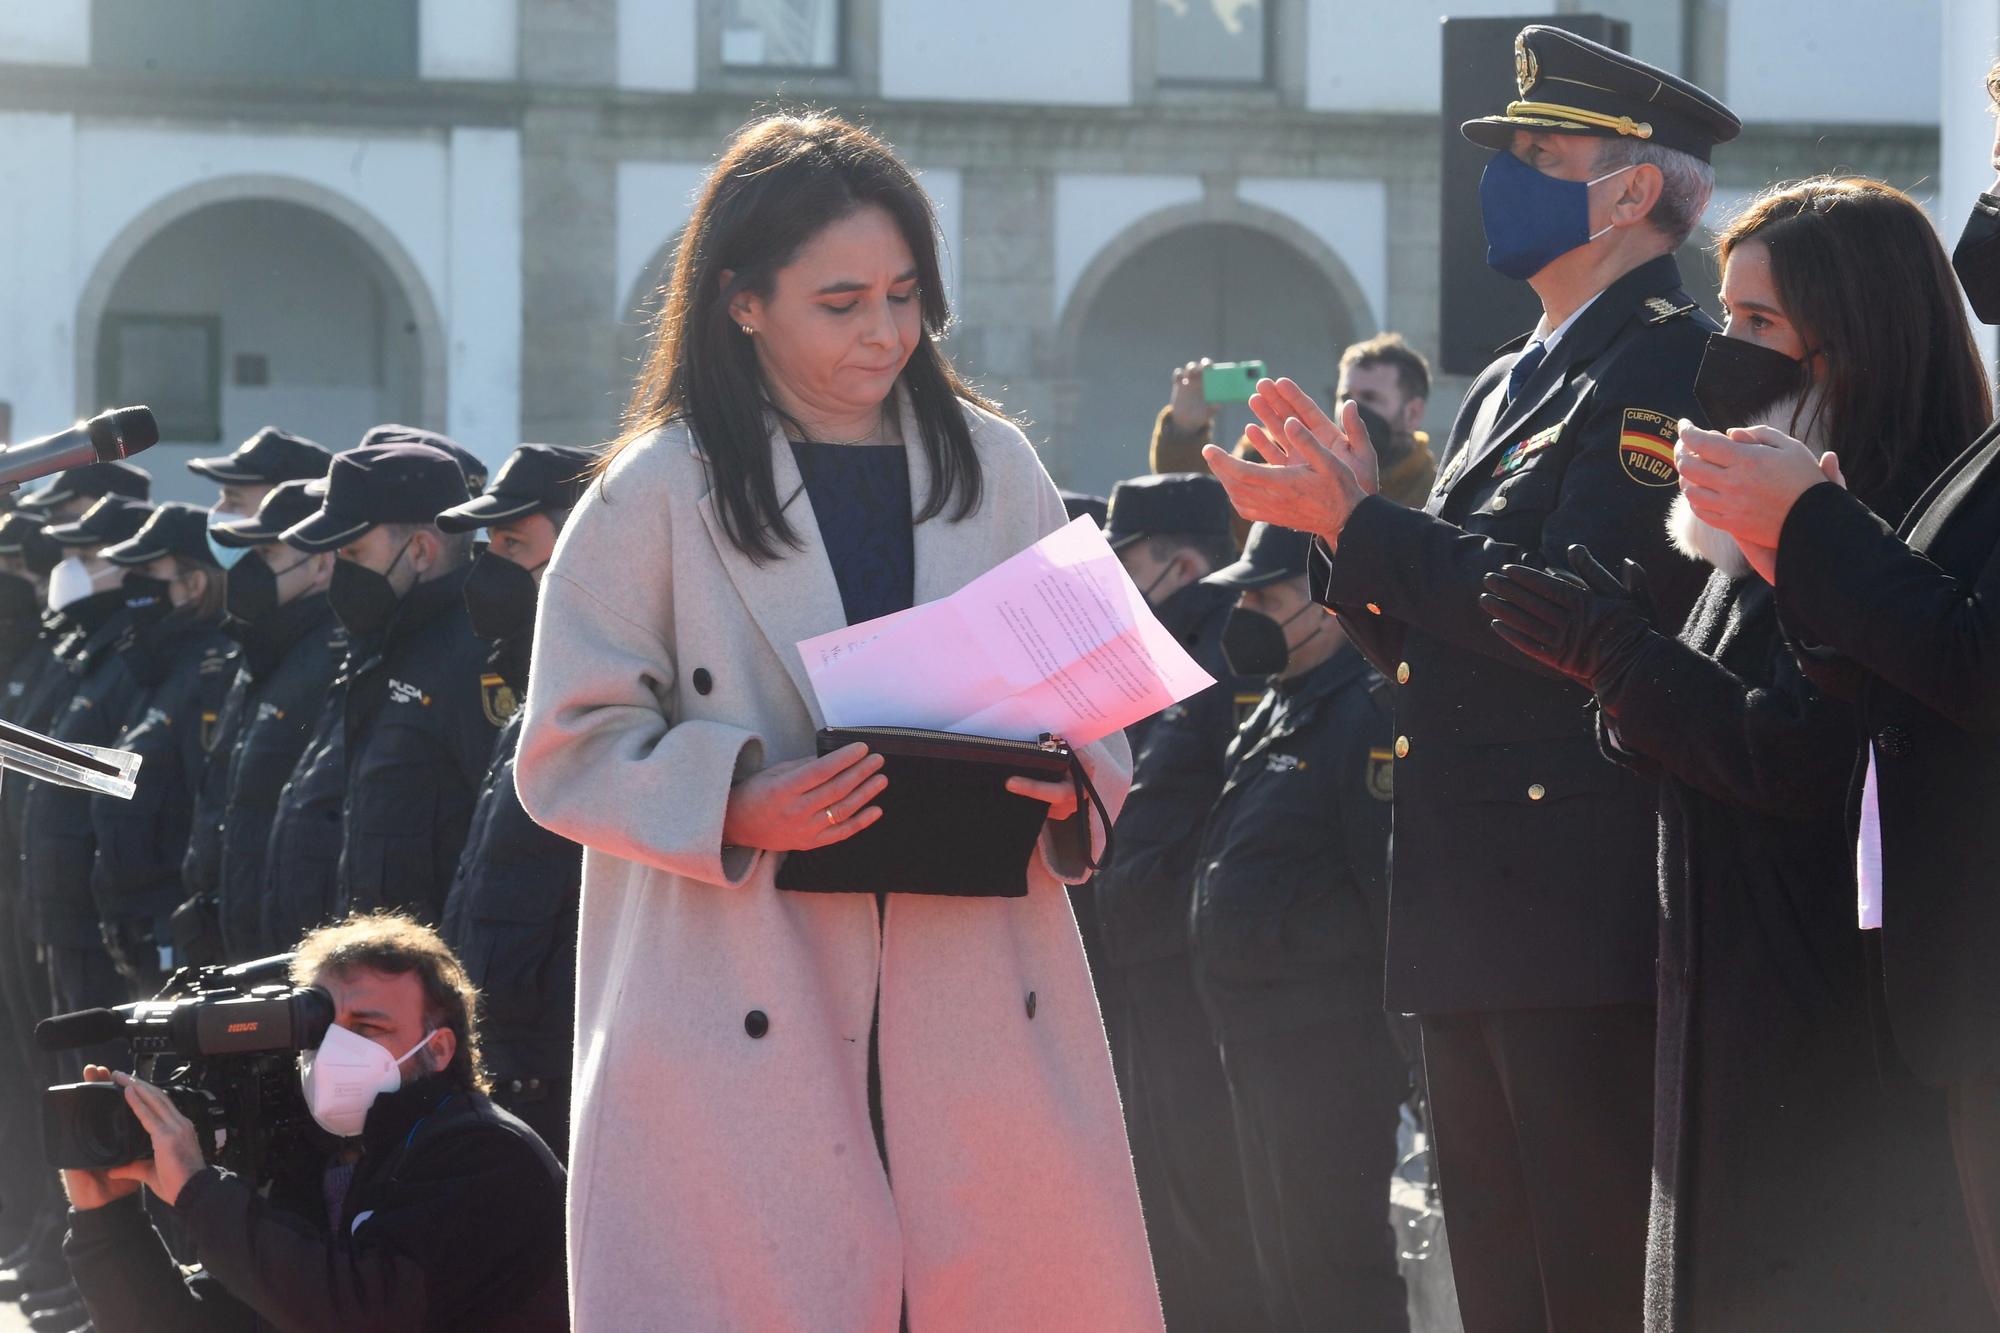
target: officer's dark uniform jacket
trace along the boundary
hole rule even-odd
[[[64,1251],[99,1333],[183,1333],[275,1329],[293,1333],[423,1330],[439,1333],[556,1333],[567,1329],[563,1170],[534,1133],[479,1094],[456,1090],[433,1076],[377,1099],[364,1124],[363,1151],[331,1234],[323,1197],[293,1200],[288,1207],[263,1198],[242,1178],[210,1166],[188,1180],[172,1208],[204,1272],[198,1300],[132,1198],[71,1215]]]
[[[282,950],[297,942],[306,931],[335,919],[346,785],[344,703],[355,651],[351,641],[332,682],[314,730],[279,796],[265,853],[265,892],[260,913],[260,938]]]
[[[438,922],[467,837],[474,804],[492,757],[503,685],[486,671],[490,645],[473,635],[462,595],[468,567],[414,587],[403,599],[381,645],[351,668],[344,704],[345,795],[338,906],[340,913],[404,907],[425,921]]]
[[[98,948],[102,941],[92,887],[97,844],[90,793],[45,782],[28,782],[23,812],[22,873],[34,911],[39,942],[70,948]],[[97,605],[68,608],[79,629],[66,640],[62,654],[70,677],[69,695],[51,721],[47,732],[62,741],[110,747],[131,720],[144,689],[126,664],[124,648],[130,641],[130,622],[123,610],[124,593],[116,589],[82,599]]]
[[[22,695],[8,698],[3,717],[18,725],[46,734],[52,726],[57,712],[65,704],[76,683],[66,655],[81,647],[88,635],[76,618],[64,613],[51,613],[45,619],[36,657],[38,669],[22,683]],[[38,784],[24,777],[16,776],[0,782],[0,822],[4,823],[5,853],[8,863],[8,877],[19,894],[20,924],[38,941],[42,938],[34,924],[32,893],[28,890],[23,868],[25,818],[29,791]],[[99,619],[109,618],[122,607],[122,598],[107,595],[92,608],[102,613]]]
[[[238,627],[234,675],[223,703],[182,869],[187,893],[210,898],[218,907],[224,950],[234,962],[284,951],[298,936],[266,937],[262,928],[268,887],[264,872],[269,841],[284,787],[314,732],[347,643],[322,593],[286,603],[252,625]],[[338,844],[327,862],[329,886]]]
[[[567,1080],[572,1056],[576,937],[583,849],[536,824],[525,812],[515,791],[515,760],[523,720],[516,709],[501,730],[447,903],[443,931],[480,993],[482,1054],[492,1078],[513,1093],[536,1091],[525,1086],[529,1081]]]
[[[1255,687],[1231,674],[1221,650],[1222,631],[1236,596],[1232,590],[1196,583],[1177,591],[1158,611],[1159,618],[1218,683],[1152,718],[1135,747],[1134,781],[1117,823],[1114,859],[1094,880],[1095,905],[1109,962],[1130,965],[1183,956],[1188,950],[1188,904],[1202,820],[1220,792],[1225,774],[1224,757],[1236,729],[1238,695],[1256,696]]]
[[[28,727],[27,711],[37,697],[47,697],[42,684],[58,673],[65,674],[54,652],[54,635],[46,620],[33,639],[21,646],[0,677],[0,719]],[[20,892],[18,826],[6,811],[8,790],[24,784],[23,778],[0,783],[0,892],[12,896]]]
[[[1679,625],[1706,573],[1668,545],[1664,520],[1678,480],[1672,459],[1678,418],[1704,421],[1691,390],[1713,321],[1682,290],[1673,257],[1659,256],[1611,284],[1577,318],[1510,405],[1504,398],[1515,355],[1503,356],[1478,377],[1455,420],[1440,480],[1423,512],[1370,496],[1355,509],[1332,554],[1315,544],[1314,595],[1340,612],[1353,640],[1396,685],[1395,831],[1387,970],[1387,1003],[1394,1012],[1434,1012],[1652,1002],[1656,943],[1654,790],[1601,755],[1586,691],[1527,666],[1494,632],[1477,603],[1483,575],[1513,561],[1566,570],[1568,546],[1583,542],[1611,569],[1628,556],[1647,568],[1662,624]]]
[[[1209,1014],[1228,1036],[1244,1039],[1274,1035],[1345,1016],[1380,1013],[1390,825],[1390,715],[1386,687],[1356,650],[1348,646],[1302,676],[1273,685],[1229,749],[1227,781],[1202,833],[1192,912],[1195,971]]]
[[[180,870],[193,817],[193,808],[229,678],[231,644],[215,622],[186,621],[170,616],[164,623],[136,632],[120,654],[137,687],[126,722],[112,744],[143,756],[130,800],[100,794],[90,797],[90,813],[97,849],[90,885],[99,923],[116,936],[118,923],[143,923],[134,938],[165,943],[165,920],[183,897]],[[144,974],[157,960],[127,959]]]

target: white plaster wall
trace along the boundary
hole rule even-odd
[[[1004,3],[975,3],[971,0],[880,0],[880,66],[882,95],[889,98],[1016,103],[1123,105],[1131,102],[1132,0],[1008,0]]]
[[[1199,177],[1192,175],[1165,175],[1062,173],[1057,175],[1055,199],[1054,314],[1060,320],[1083,273],[1102,250],[1127,229],[1144,218],[1165,209],[1198,202],[1204,195]]]
[[[458,129],[451,131],[447,297],[444,306],[448,344],[448,434],[495,468],[520,442],[522,283],[521,165],[519,133],[513,129]]]
[[[963,322],[969,312],[957,309],[957,295],[959,290],[958,257],[963,244],[962,203],[962,173],[956,167],[917,168],[919,181],[930,198],[936,215],[939,234],[939,258],[947,299],[952,304],[956,321]]]
[[[654,91],[692,92],[696,85],[697,57],[696,0],[617,0],[617,76],[620,87]]]
[[[1237,182],[1239,199],[1285,216],[1302,226],[1335,253],[1349,269],[1368,304],[1368,310],[1355,312],[1358,322],[1386,328],[1387,294],[1387,183],[1377,180],[1328,180],[1246,177]]]
[[[690,215],[696,194],[707,177],[712,163],[623,161],[618,164],[616,180],[615,230],[616,284],[609,295],[614,320],[628,321],[635,306],[635,288],[659,252],[680,230]]]
[[[419,0],[419,75],[426,79],[475,80],[510,80],[517,77],[519,20],[517,0]]]
[[[87,0],[0,0],[0,58],[7,62],[61,65],[85,65],[90,59],[90,6]]]
[[[16,206],[0,209],[0,398],[12,404],[15,439],[29,438],[63,428],[75,419],[74,346],[75,297],[80,281],[77,261],[75,123],[69,115],[0,113],[0,197],[16,201]]]
[[[1440,108],[1441,18],[1548,14],[1556,8],[1547,0],[1428,0],[1400,0],[1393,4],[1357,5],[1350,0],[1309,0],[1307,27],[1307,103],[1315,110],[1365,112],[1435,112]]]
[[[1725,71],[1720,95],[1743,120],[1843,124],[1859,123],[1934,124],[1938,116],[1943,0],[1734,0],[1725,12]]]

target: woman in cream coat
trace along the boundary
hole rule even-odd
[[[1103,842],[1062,785],[1028,791],[1053,807],[1022,898],[790,893],[774,887],[782,852],[840,840],[876,819],[877,761],[855,748],[812,760],[818,716],[795,643],[845,624],[843,583],[789,440],[902,443],[909,479],[913,602],[941,598],[1064,523],[1059,497],[1025,438],[961,385],[929,341],[946,322],[927,203],[884,144],[836,119],[775,117],[748,126],[717,167],[684,236],[653,359],[635,392],[628,433],[570,520],[546,575],[517,781],[536,819],[585,846],[569,1214],[573,1308],[580,1333],[651,1329],[858,1332],[1157,1330],[1161,1320],[1106,1043],[1066,893]],[[1129,753],[1116,736],[1080,751],[1095,785],[1115,812],[1129,777]]]

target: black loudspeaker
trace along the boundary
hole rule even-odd
[[[1503,277],[1487,267],[1477,185],[1491,153],[1465,139],[1458,128],[1465,121],[1497,113],[1517,97],[1513,40],[1523,27],[1536,23],[1559,27],[1622,52],[1629,51],[1629,25],[1624,21],[1588,14],[1542,15],[1513,18],[1448,18],[1443,21],[1442,64],[1440,307],[1439,362],[1444,373],[1474,375],[1493,360],[1496,346],[1532,329],[1539,316],[1539,304],[1528,284]]]

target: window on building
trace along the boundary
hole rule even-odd
[[[841,67],[842,0],[725,0],[721,40],[721,56],[724,67],[735,69],[759,69],[774,68],[832,70]]]
[[[213,315],[106,314],[101,345],[100,380],[103,401],[112,404],[145,404],[154,411],[162,439],[175,442],[212,442],[221,440],[221,320]]]
[[[1264,85],[1269,79],[1267,12],[1270,0],[1153,0],[1157,5],[1156,28],[1156,78],[1163,84]]]
[[[413,79],[418,73],[418,0],[137,0],[92,0],[91,61],[99,67],[196,76],[253,74],[268,78],[349,79]]]

